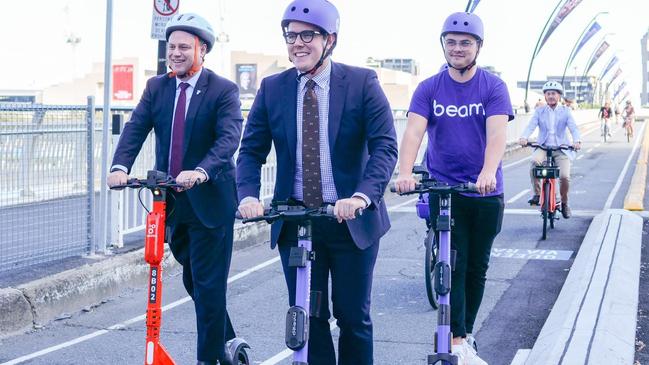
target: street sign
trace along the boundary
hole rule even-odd
[[[177,14],[179,7],[179,0],[153,0],[152,24],[151,39],[166,40],[165,32],[165,28],[168,21],[173,15]]]

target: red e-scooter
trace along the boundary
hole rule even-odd
[[[147,327],[144,365],[175,365],[175,362],[160,342],[160,330],[162,322],[162,261],[164,257],[164,251],[166,224],[166,205],[167,189],[184,188],[182,185],[176,184],[175,180],[162,171],[147,171],[147,179],[129,179],[125,185],[111,187],[115,189],[131,188],[138,189],[149,189],[153,195],[153,208],[147,215],[145,233],[145,248],[144,257],[149,266],[148,292],[146,318]],[[243,339],[235,338],[227,341],[227,346],[236,365],[250,365],[249,359],[245,349],[250,347]]]

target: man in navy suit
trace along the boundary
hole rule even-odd
[[[331,62],[330,56],[337,40],[339,16],[335,7],[326,0],[294,0],[286,9],[281,24],[287,46],[289,58],[296,67],[264,79],[249,114],[237,162],[237,184],[240,202],[239,211],[244,218],[263,215],[263,204],[259,201],[260,171],[273,143],[276,151],[277,167],[274,201],[293,199],[311,208],[326,203],[335,203],[334,212],[338,219],[319,223],[313,227],[313,246],[316,256],[312,270],[312,290],[322,292],[322,310],[311,315],[309,345],[309,365],[336,364],[336,358],[329,325],[328,290],[329,273],[332,281],[333,314],[340,329],[338,364],[373,364],[372,324],[369,312],[372,279],[380,238],[391,228],[383,196],[397,161],[397,145],[391,109],[373,71]],[[289,293],[290,305],[295,303],[296,268],[288,268],[288,256],[291,247],[297,245],[296,224],[277,222],[271,228],[271,247],[278,245]],[[362,215],[355,219],[356,210],[362,210]]]
[[[202,67],[204,57],[211,49],[215,40],[213,29],[203,18],[194,14],[180,14],[169,20],[166,30],[168,62],[172,72],[151,78],[130,120],[125,126],[115,153],[108,181],[109,187],[126,183],[131,167],[151,129],[155,130],[156,146],[156,169],[168,173],[187,189],[172,193],[168,202],[168,225],[171,230],[170,247],[174,256],[183,267],[183,280],[186,290],[195,302],[198,338],[197,354],[198,364],[231,364],[231,354],[224,349],[225,340],[235,336],[226,311],[226,287],[232,250],[234,217],[237,202],[233,156],[238,146],[241,134],[242,122],[238,89],[235,84]]]

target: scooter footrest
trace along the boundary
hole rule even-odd
[[[288,311],[286,317],[286,324],[285,341],[288,348],[294,351],[302,349],[308,343],[309,318],[305,309],[298,306],[293,306]]]
[[[439,363],[444,364],[458,365],[458,359],[457,355],[446,353],[442,353],[444,354],[440,354],[428,355],[428,365],[434,365]]]

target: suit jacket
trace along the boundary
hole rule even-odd
[[[565,131],[569,128],[573,141],[581,141],[579,130],[569,108],[562,105],[558,105],[555,110],[556,116],[556,122],[555,130],[557,141],[560,145],[570,145],[571,143]],[[549,119],[550,107],[546,105],[536,109],[526,128],[521,137],[528,138],[538,126],[539,131],[537,143],[544,145],[549,137]],[[575,155],[574,151],[561,151],[573,160]]]
[[[339,198],[347,198],[358,192],[365,194],[372,202],[359,218],[346,222],[355,243],[359,248],[364,249],[375,243],[386,233],[390,226],[383,195],[394,170],[397,159],[397,145],[392,112],[374,71],[336,63],[332,63],[329,97],[328,129],[330,150],[335,188]],[[277,171],[273,200],[285,200],[291,197],[294,184],[297,135],[297,70],[293,69],[265,78],[262,82],[249,114],[237,161],[237,185],[240,199],[250,196],[259,198],[260,182],[260,172],[273,142],[277,157]],[[283,223],[279,220],[271,227],[271,247],[275,247]]]
[[[232,221],[237,204],[233,156],[239,144],[243,120],[241,114],[238,88],[234,83],[219,76],[204,67],[192,95],[186,116],[186,127],[184,135],[182,170],[193,170],[199,166],[206,171],[209,177],[208,181],[186,191],[186,193],[196,216],[206,227],[213,228],[223,223]],[[156,146],[156,170],[168,172],[169,153],[176,88],[176,79],[163,74],[148,80],[143,96],[132,114],[131,119],[125,126],[114,154],[113,165],[123,165],[130,170],[134,161],[151,129],[155,130]]]

